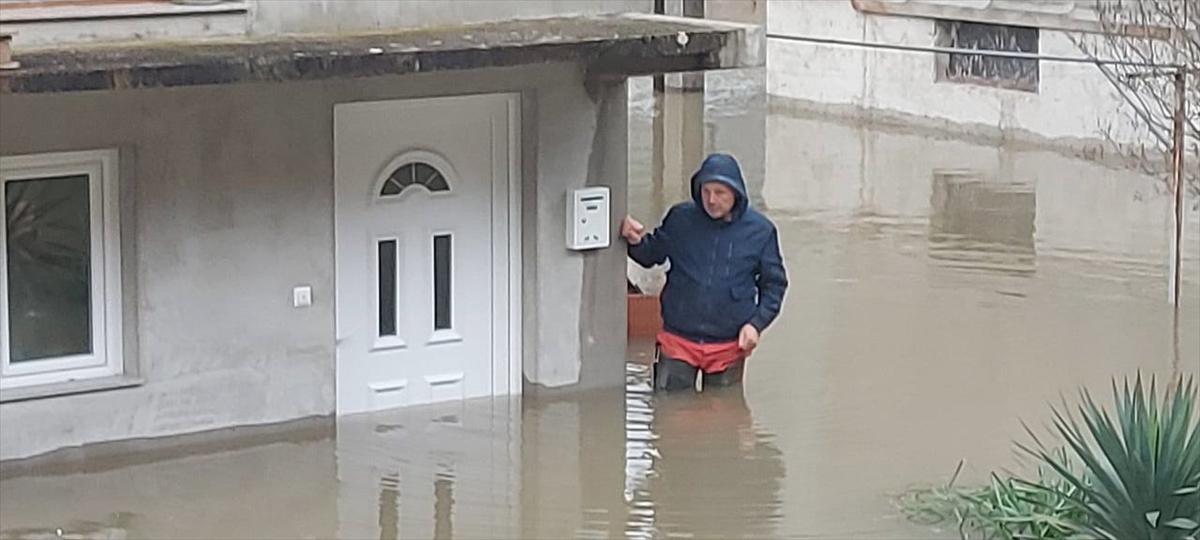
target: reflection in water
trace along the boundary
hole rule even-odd
[[[380,480],[379,509],[379,516],[380,540],[397,540],[399,536],[399,501],[400,495],[399,478],[398,474],[393,473],[384,475]]]
[[[550,397],[482,400],[343,418],[327,436],[141,463],[91,464],[79,470],[0,479],[0,538],[45,538],[62,531],[83,538],[928,538],[931,532],[900,520],[890,498],[910,487],[945,481],[965,459],[961,482],[980,482],[990,470],[1015,466],[1011,443],[1024,437],[1021,421],[1041,426],[1049,411],[1046,404],[1083,386],[1102,392],[1114,376],[1200,371],[1200,242],[1185,242],[1180,357],[1172,356],[1172,313],[1166,302],[1167,208],[1152,179],[1047,152],[998,148],[853,124],[769,113],[761,197],[776,221],[793,282],[780,317],[748,363],[744,390],[664,396],[650,393],[646,365],[630,364],[626,388]],[[631,211],[654,221],[649,176],[633,175]],[[711,145],[734,138],[738,114],[713,114]],[[1200,217],[1191,212],[1185,238],[1200,235]]]
[[[334,469],[313,473],[336,477],[335,497],[329,501],[336,509],[336,538],[495,538],[516,536],[519,483],[516,476],[520,468],[518,445],[511,435],[519,434],[520,418],[513,399],[499,399],[445,404],[338,419],[334,448]]]
[[[784,472],[782,455],[771,441],[772,436],[755,425],[742,388],[722,388],[695,394],[688,393],[665,395],[652,393],[648,367],[631,363],[628,370],[626,430],[626,509],[625,538],[680,537],[711,538],[766,538],[774,536],[780,509],[780,490]]]
[[[44,475],[0,479],[0,538],[43,538],[46,531],[54,534],[58,528],[79,538],[134,538],[153,539],[180,538],[334,538],[336,531],[337,476],[334,471],[334,446],[332,439],[305,439],[140,463],[120,457],[112,464],[100,461],[90,463],[81,471],[48,472]],[[378,506],[374,488],[368,511],[374,514]]]
[[[709,389],[702,393],[664,396],[657,400],[652,430],[658,434],[661,459],[656,468],[657,475],[650,481],[650,493],[656,504],[660,532],[669,537],[689,536],[700,538],[767,538],[775,535],[780,503],[779,494],[785,470],[780,452],[770,440],[770,436],[755,429],[742,388]]]
[[[934,171],[929,225],[929,257],[955,268],[1027,274],[1035,271],[1035,238],[1036,195],[1032,186],[1026,184],[985,182],[977,172],[955,171]]]
[[[453,478],[443,475],[439,475],[434,482],[435,503],[434,508],[435,522],[433,539],[442,540],[454,538],[452,516],[454,502],[453,495]]]
[[[61,526],[40,528],[35,527],[20,529],[6,529],[0,532],[0,540],[20,539],[37,540],[123,540],[129,538],[128,529],[134,518],[132,514],[124,512],[117,512],[102,521],[93,521],[73,520]]]
[[[111,538],[116,526],[131,538],[440,538],[653,538],[683,535],[700,538],[760,538],[775,535],[784,465],[770,435],[755,426],[743,392],[736,388],[668,398],[651,394],[647,366],[629,364],[627,387],[550,400],[528,399],[520,409],[512,399],[483,400],[344,418],[330,439],[249,448],[61,476],[19,476],[0,481],[2,538],[37,538],[54,533],[63,508],[82,516],[102,514],[114,508],[132,508],[149,517],[141,520],[125,518],[107,527],[77,525],[63,529],[79,538]],[[460,422],[444,424],[447,408],[453,408]]]

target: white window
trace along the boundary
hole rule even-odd
[[[123,375],[117,151],[113,150],[92,151],[0,157],[0,208],[5,226],[0,231],[0,390]]]

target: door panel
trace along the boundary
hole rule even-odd
[[[507,205],[496,203],[496,197],[507,198],[509,164],[507,148],[509,133],[509,100],[504,95],[345,104],[335,107],[335,182],[337,258],[338,414],[492,395],[495,366],[508,366],[507,347],[497,347],[496,313],[507,313],[507,268],[495,268],[508,259],[507,235],[496,234],[497,226],[507,231]]]

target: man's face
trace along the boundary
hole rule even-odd
[[[714,181],[703,184],[701,191],[701,197],[703,204],[705,210],[710,217],[717,220],[726,219],[730,214],[734,206],[736,199],[733,189],[721,182]]]

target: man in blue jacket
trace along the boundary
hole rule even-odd
[[[698,370],[704,372],[704,385],[725,385],[740,382],[745,359],[755,349],[761,334],[779,314],[788,282],[780,251],[776,227],[769,219],[749,206],[744,180],[737,160],[726,153],[709,155],[691,179],[692,201],[681,202],[670,209],[659,227],[649,234],[641,223],[627,216],[620,230],[629,244],[628,255],[644,268],[670,261],[666,284],[660,296],[664,329],[658,334],[658,358],[654,371],[654,388],[667,390],[694,388]]]

